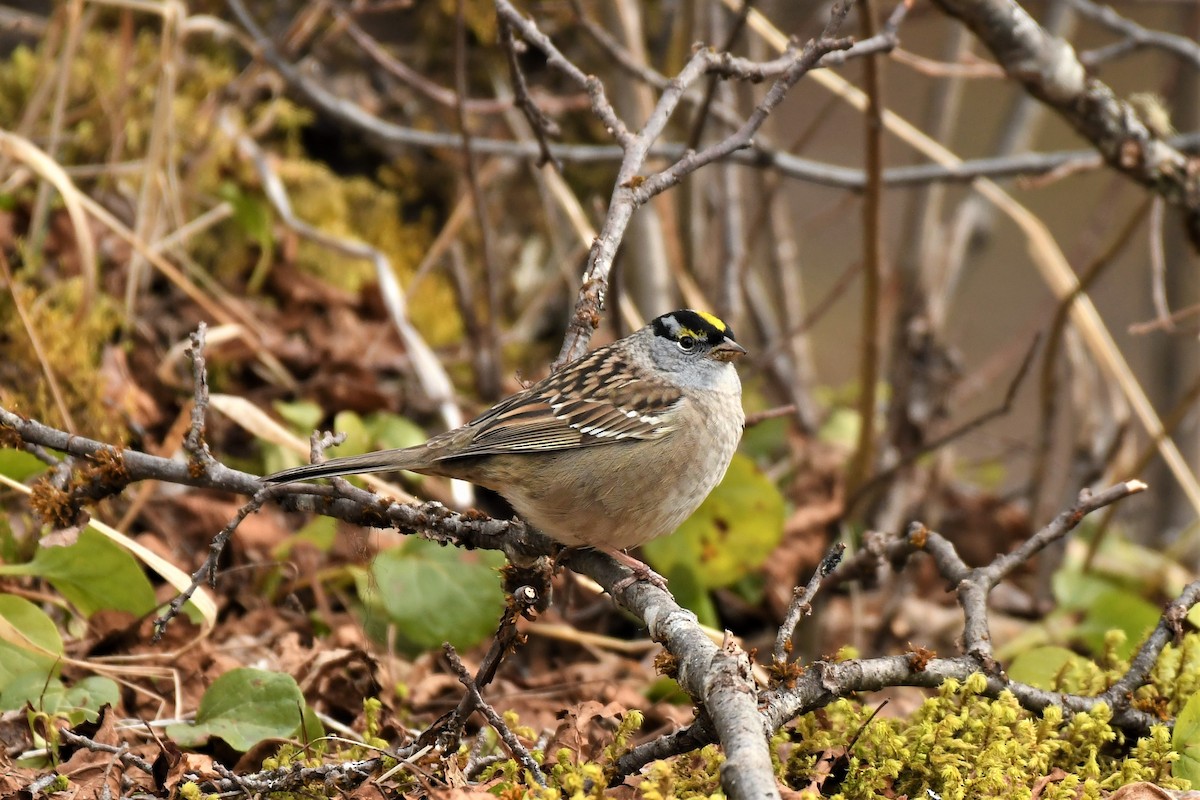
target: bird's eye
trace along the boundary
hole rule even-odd
[[[678,339],[678,344],[680,348],[686,352],[690,352],[694,350],[697,344],[697,340],[693,337],[689,335],[684,335]]]

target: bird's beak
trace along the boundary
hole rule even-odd
[[[731,362],[742,356],[747,354],[747,350],[735,341],[727,338],[714,347],[710,352],[710,357],[717,361],[726,362]]]

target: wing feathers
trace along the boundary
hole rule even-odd
[[[541,452],[596,445],[623,440],[654,440],[674,429],[676,414],[685,401],[678,390],[609,353],[604,359],[602,348],[579,363],[500,403],[468,426],[471,433],[467,441],[455,441],[456,447],[448,447],[444,459],[511,453]]]

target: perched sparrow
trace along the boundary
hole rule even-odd
[[[435,436],[422,445],[341,458],[281,471],[265,478],[274,483],[362,473],[404,470],[465,480],[500,493],[526,522],[565,546],[603,549],[634,568],[636,576],[662,582],[645,565],[622,552],[675,530],[723,478],[745,426],[740,382],[732,362],[746,353],[724,321],[704,312],[681,310],[662,315],[645,327],[594,352],[503,401],[464,426]]]

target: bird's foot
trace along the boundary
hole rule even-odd
[[[639,581],[644,581],[666,592],[668,583],[665,578],[651,568],[644,562],[623,551],[607,548],[603,550],[630,569],[632,574],[620,579],[614,584],[610,593],[615,595],[623,591]]]

